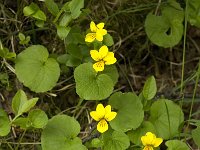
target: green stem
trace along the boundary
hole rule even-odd
[[[189,115],[188,121],[189,119],[190,121],[192,114],[194,102],[195,97],[198,84],[200,73],[200,62],[199,60],[198,69],[196,73],[196,78],[195,85],[193,93],[191,105]],[[189,120],[187,124],[186,130],[186,132],[189,126]]]
[[[182,98],[181,101],[181,105],[180,103],[181,107],[182,108],[184,96],[183,91],[184,77],[184,73],[185,63],[185,59],[186,45],[186,40],[187,36],[186,38],[187,27],[188,13],[187,14],[188,10],[188,0],[186,0],[185,16],[184,27],[185,27],[184,30],[184,39],[183,43],[184,41],[183,46],[183,53],[182,62],[182,66],[181,81],[181,86],[180,93]]]

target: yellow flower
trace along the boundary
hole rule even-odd
[[[111,107],[112,106],[108,105],[104,108],[105,107],[101,104],[98,104],[96,108],[96,111],[94,111],[90,112],[90,116],[96,121],[99,121],[97,125],[97,130],[101,133],[102,133],[108,130],[108,125],[107,121],[111,121],[112,120],[116,117],[117,113],[112,111],[111,112]]]
[[[153,150],[154,147],[158,147],[163,141],[163,139],[161,138],[156,138],[156,135],[150,132],[147,132],[146,135],[141,137],[142,145],[143,143],[144,147],[143,150]]]
[[[117,61],[115,57],[114,58],[114,54],[113,52],[109,52],[108,49],[108,47],[104,45],[105,46],[103,46],[98,50],[100,51],[94,50],[90,50],[90,54],[92,58],[96,61],[97,61],[94,65],[93,63],[93,67],[97,72],[99,71],[103,71],[104,69],[104,65],[109,65],[113,64]]]
[[[85,41],[88,42],[93,42],[95,39],[99,41],[103,41],[103,36],[107,34],[107,30],[103,29],[104,27],[104,23],[100,23],[96,25],[93,21],[90,23],[90,29],[92,33],[88,33],[85,38]]]

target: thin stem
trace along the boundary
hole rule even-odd
[[[190,109],[188,121],[189,119],[190,121],[192,114],[194,102],[195,97],[198,84],[200,72],[200,62],[199,60],[198,69],[196,73],[197,74],[195,84],[194,90],[192,98],[191,106]],[[186,132],[189,126],[189,120],[187,124],[186,130]]]
[[[186,38],[187,26],[187,22],[188,18],[187,20],[188,16],[188,0],[186,0],[185,16],[184,27],[185,25],[184,32],[184,39],[183,43],[184,41],[183,46],[183,53],[182,62],[182,66],[181,81],[181,85],[180,94],[182,98],[181,101],[181,105],[180,103],[181,107],[182,108],[184,96],[183,90],[184,78],[184,73],[185,63],[185,59],[186,45],[186,40],[187,36]]]

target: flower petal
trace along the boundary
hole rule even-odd
[[[85,41],[88,42],[93,42],[95,40],[96,36],[96,34],[94,33],[88,33],[85,38]]]
[[[99,53],[101,57],[101,59],[102,59],[107,56],[108,52],[108,47],[104,45],[99,49]]]
[[[93,68],[94,68],[96,72],[101,71],[105,70],[104,69],[104,62],[102,61],[98,61],[100,62],[95,62],[97,63],[93,64]]]
[[[104,115],[106,116],[104,117],[107,121],[111,121],[112,120],[116,117],[117,113],[115,112],[110,112]]]
[[[96,34],[96,40],[101,41],[103,41],[103,34],[101,33],[102,32],[97,29]]]
[[[144,147],[143,150],[154,150],[152,146],[147,145],[147,146]]]
[[[93,60],[94,58],[95,61],[99,61],[101,56],[100,55],[98,51],[96,50],[90,50],[90,54]]]
[[[100,29],[98,30],[103,36],[107,34],[107,30],[105,29]]]
[[[98,28],[97,27],[96,25],[92,20],[90,24],[90,29],[92,32],[96,32]]]
[[[158,147],[163,141],[163,139],[161,138],[156,138],[153,143],[152,143],[154,147]]]
[[[107,105],[105,108],[105,112],[106,114],[111,112],[111,105]]]
[[[106,65],[110,65],[115,63],[117,60],[114,56],[114,53],[112,52],[108,52],[107,56],[102,60],[104,60]]]
[[[100,115],[95,111],[91,111],[93,112],[90,112],[90,116],[96,121],[100,121],[98,120],[102,119]]]
[[[102,120],[103,117],[104,119],[105,113],[105,109],[103,105],[102,104],[98,104],[96,108],[96,112],[98,113]]]
[[[104,23],[101,23],[97,24],[98,29],[103,29],[104,27]]]
[[[150,132],[147,132],[146,135],[141,137],[142,144],[145,146],[148,145],[152,145],[152,143],[156,137],[155,135]]]
[[[102,119],[97,125],[97,130],[101,133],[102,133],[108,130],[108,124],[105,119]]]

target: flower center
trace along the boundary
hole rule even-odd
[[[100,122],[100,127],[104,127],[108,124],[107,123],[105,119],[101,119]]]

